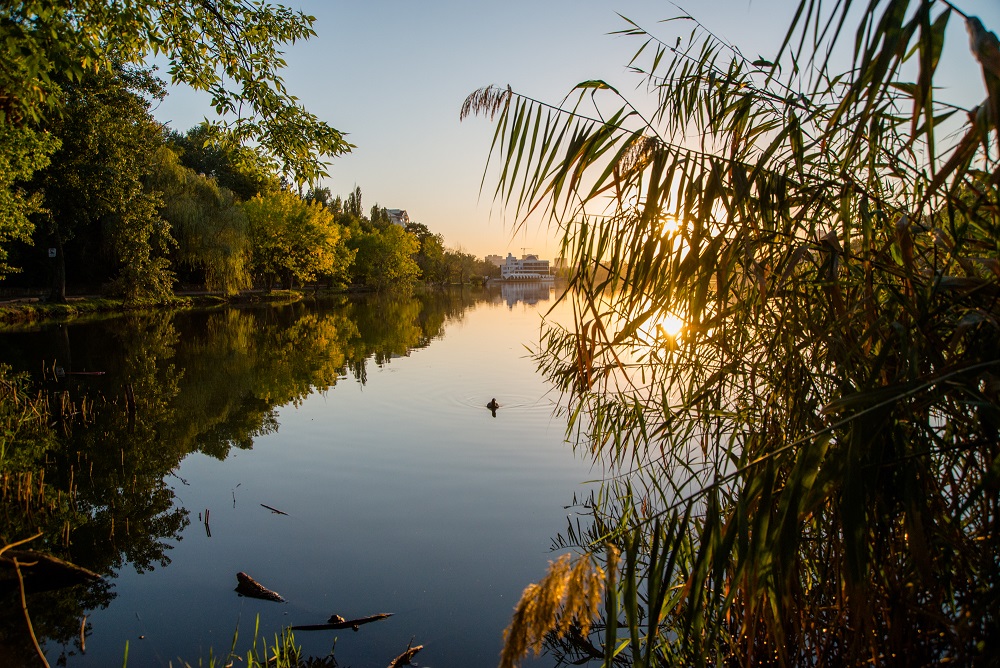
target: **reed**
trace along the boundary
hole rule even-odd
[[[676,39],[657,37],[628,19],[619,34],[641,41],[631,66],[653,99],[635,104],[604,81],[581,82],[561,107],[493,86],[471,95],[462,111],[496,117],[497,131],[491,156],[501,167],[496,196],[525,216],[542,211],[562,233],[564,255],[572,262],[573,327],[548,330],[536,355],[540,367],[562,390],[572,433],[610,472],[593,507],[593,528],[576,537],[582,560],[600,554],[609,541],[622,553],[616,587],[607,589],[600,636],[567,646],[568,633],[555,622],[537,620],[530,631],[582,659],[597,645],[605,665],[841,665],[986,661],[1000,652],[992,631],[1000,622],[997,515],[1000,504],[1000,190],[1000,49],[995,35],[948,3],[925,0],[885,0],[848,15],[848,4],[802,0],[785,42],[770,59],[751,60],[688,16],[676,17],[692,30]],[[949,25],[961,22],[973,39],[967,72],[986,81],[985,100],[968,106],[938,99],[937,67]],[[829,65],[848,20],[859,20],[852,67],[837,73]],[[667,323],[680,317],[681,331],[667,334]]]

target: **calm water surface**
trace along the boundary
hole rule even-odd
[[[137,316],[0,334],[0,359],[41,378],[43,365],[61,367],[68,373],[48,388],[101,398],[90,426],[75,425],[48,458],[46,483],[58,489],[76,485],[75,505],[54,518],[6,517],[3,538],[16,539],[41,524],[54,552],[107,575],[106,584],[38,594],[28,602],[50,662],[79,666],[120,665],[127,641],[130,666],[177,664],[227,654],[237,627],[244,648],[257,622],[268,640],[287,625],[324,623],[332,613],[351,618],[387,611],[395,616],[357,631],[297,632],[306,653],[323,656],[335,645],[340,666],[385,666],[412,641],[426,646],[415,661],[423,666],[496,666],[503,630],[523,587],[543,575],[554,535],[566,527],[569,506],[599,474],[564,441],[564,423],[553,415],[556,399],[536,372],[524,346],[537,342],[541,319],[555,295],[546,288],[522,287],[518,290],[351,299],[283,307]],[[18,607],[10,603],[3,617],[3,651],[8,661],[31,660]],[[233,590],[240,570],[287,598],[284,604],[239,597]],[[86,614],[86,653],[81,651],[78,627]],[[68,550],[57,538],[67,521],[71,529]],[[503,405],[494,417],[484,406],[493,396]]]

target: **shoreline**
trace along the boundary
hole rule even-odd
[[[90,315],[113,315],[131,312],[169,309],[174,310],[267,304],[293,304],[308,298],[343,296],[373,292],[372,288],[354,286],[346,288],[302,288],[266,290],[248,290],[229,296],[217,292],[182,290],[163,300],[143,300],[129,301],[119,298],[111,298],[98,295],[76,295],[67,298],[66,302],[53,302],[38,296],[13,297],[8,299],[0,299],[0,328],[56,321],[67,321]],[[440,289],[440,286],[417,283],[402,289]],[[459,287],[458,283],[444,287]]]
[[[294,303],[305,298],[307,292],[298,290],[274,290],[269,293],[262,291],[249,291],[228,297],[220,293],[204,292],[179,292],[164,300],[142,300],[130,301],[119,298],[110,298],[97,295],[89,295],[68,297],[66,302],[54,302],[36,297],[26,297],[0,300],[0,326],[31,324],[46,321],[65,321],[88,315],[124,313],[128,312],[167,309],[207,308],[219,306],[259,303]]]

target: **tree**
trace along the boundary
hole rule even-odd
[[[29,216],[38,211],[42,202],[42,193],[24,191],[24,184],[36,171],[49,165],[51,153],[59,147],[59,141],[49,133],[40,132],[24,127],[14,127],[0,124],[0,279],[17,269],[5,264],[8,257],[4,244],[11,240],[28,241],[34,228]]]
[[[380,207],[377,203],[372,206],[370,213],[370,222],[372,226],[379,229],[383,229],[393,224],[386,208]]]
[[[162,195],[163,205],[159,214],[170,224],[172,235],[178,244],[172,255],[176,271],[183,268],[204,274],[202,280],[207,290],[219,290],[230,296],[250,286],[249,257],[246,215],[231,191],[219,185],[215,178],[206,177],[181,164],[178,156],[166,144],[157,150],[152,173],[147,179],[147,186]]]
[[[986,81],[985,100],[971,109],[940,101],[935,75],[954,5],[930,0],[887,0],[857,12],[848,1],[829,6],[802,0],[785,42],[768,58],[749,59],[698,24],[686,37],[659,39],[630,21],[621,32],[643,41],[631,64],[653,96],[653,114],[602,80],[579,83],[570,108],[552,107],[506,89],[487,88],[470,95],[461,114],[500,115],[493,151],[504,167],[497,197],[517,202],[521,213],[542,208],[561,229],[577,314],[573,328],[548,330],[536,359],[567,397],[571,426],[583,429],[582,445],[607,462],[611,472],[589,530],[563,539],[582,550],[574,567],[560,558],[540,584],[526,589],[508,630],[501,665],[514,665],[529,648],[547,645],[569,661],[589,653],[635,665],[859,665],[863,663],[986,663],[1000,651],[994,631],[1000,621],[996,472],[1000,423],[1000,275],[997,137],[1000,127],[1000,45],[975,17],[961,15],[972,40],[972,61]],[[852,67],[840,74],[829,66],[846,20],[860,19]],[[594,590],[604,584],[604,614]]]
[[[51,164],[35,174],[33,189],[44,194],[44,208],[37,216],[43,223],[38,233],[52,241],[40,245],[56,247],[56,276],[53,297],[65,300],[67,261],[88,281],[113,280],[116,291],[127,298],[162,297],[170,292],[172,278],[165,255],[172,241],[165,222],[158,216],[159,197],[144,186],[156,151],[163,141],[159,124],[150,116],[148,95],[154,98],[163,94],[162,84],[144,69],[109,69],[74,82],[60,82],[68,98],[59,117],[49,121],[48,129],[62,143],[52,157]]]
[[[356,281],[380,291],[394,287],[408,287],[419,275],[420,269],[411,256],[418,250],[418,243],[414,236],[406,232],[402,227],[391,225],[385,229],[361,233],[351,239],[351,245],[357,252],[352,273]]]
[[[208,125],[197,125],[183,134],[171,131],[168,135],[168,142],[179,155],[181,164],[198,174],[215,179],[218,185],[231,191],[243,202],[259,194],[279,189],[279,180],[275,172],[276,167],[266,156],[255,149],[241,146],[232,135],[217,127]]]
[[[320,204],[306,202],[290,191],[285,190],[254,198],[242,206],[249,223],[249,245],[253,270],[258,276],[265,277],[269,286],[273,276],[283,277],[290,288],[293,279],[302,282],[314,281],[321,275],[340,277],[346,272],[351,255],[343,250],[344,232],[334,221],[333,214]]]
[[[171,81],[208,92],[219,117],[231,117],[224,126],[238,143],[255,143],[278,162],[283,173],[299,183],[312,182],[326,174],[325,159],[351,150],[343,135],[304,109],[286,89],[279,71],[284,67],[280,45],[312,37],[314,17],[277,5],[236,0],[108,2],[68,0],[30,0],[6,5],[0,11],[0,58],[6,64],[0,71],[0,124],[15,124],[48,116],[64,102],[54,81],[56,74],[76,84],[89,74],[106,70],[120,63],[142,64],[149,56],[166,56]]]
[[[448,279],[457,279],[458,284],[465,284],[472,276],[479,275],[483,275],[477,257],[459,249],[445,252],[445,262]]]
[[[362,194],[361,190],[359,186],[355,186],[355,189],[349,194],[344,207],[344,212],[349,215],[360,219],[363,217]]]
[[[448,279],[448,270],[443,236],[439,234],[432,234],[427,227],[419,223],[408,223],[405,229],[417,238],[419,245],[419,250],[413,257],[421,271],[422,280],[433,283],[445,283]]]
[[[316,202],[329,209],[333,203],[332,198],[332,194],[329,188],[323,187],[316,187],[309,189],[304,198],[308,202]],[[332,213],[339,213],[339,209],[338,211],[332,211]]]

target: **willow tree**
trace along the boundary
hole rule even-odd
[[[612,473],[593,509],[593,525],[563,538],[580,549],[576,569],[558,560],[542,582],[527,588],[507,632],[502,665],[514,665],[528,649],[546,646],[567,659],[592,658],[638,666],[772,663],[827,665],[983,662],[1000,654],[1000,531],[1000,177],[997,134],[1000,123],[1000,51],[995,35],[946,1],[883,0],[858,8],[801,0],[784,42],[771,59],[750,60],[687,16],[679,18],[694,28],[685,38],[662,40],[630,21],[621,32],[642,41],[630,65],[652,98],[633,101],[603,81],[584,81],[558,106],[493,86],[471,94],[461,111],[498,119],[493,151],[500,175],[495,195],[522,214],[544,212],[561,233],[564,254],[572,263],[573,327],[548,330],[537,353],[540,366],[562,389],[577,443],[608,463]],[[968,78],[985,82],[982,103],[969,107],[940,99],[939,63],[948,30],[963,21],[971,38]],[[853,34],[853,62],[845,72],[833,71],[831,57]],[[587,594],[598,577],[605,581],[604,607]]]
[[[234,193],[219,184],[216,178],[203,175],[181,164],[179,156],[166,145],[156,151],[152,173],[146,180],[147,188],[162,194],[163,205],[160,210],[160,216],[169,223],[176,245],[172,257],[176,270],[183,268],[197,275],[202,275],[205,288],[233,295],[251,285],[248,263],[249,256],[246,217]]]

